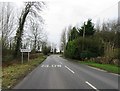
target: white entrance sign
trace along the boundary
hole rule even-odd
[[[29,49],[20,49],[21,52],[31,52],[31,50]]]
[[[28,62],[29,60],[29,52],[31,52],[31,50],[29,49],[20,49],[20,50],[22,53],[22,65],[23,63],[23,53],[26,52],[28,53]]]

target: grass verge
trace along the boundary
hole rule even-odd
[[[42,55],[38,56],[40,57],[30,60],[30,61],[23,64],[14,64],[7,67],[4,67],[2,70],[3,74],[2,79],[2,89],[9,89],[15,86],[15,84],[16,84],[22,79],[37,66],[45,60],[46,56]]]
[[[88,65],[94,67],[102,69],[107,71],[110,72],[118,74],[120,74],[120,67],[118,66],[117,66],[110,64],[101,64],[93,62],[87,61],[79,61],[79,63]]]

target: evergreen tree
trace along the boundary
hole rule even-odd
[[[90,36],[94,34],[95,32],[94,26],[92,22],[91,21],[93,20],[89,19],[88,18],[87,24],[83,23],[85,24],[81,27],[82,28],[78,30],[79,32],[79,36],[83,36],[83,30],[85,32],[85,36]]]
[[[79,34],[76,28],[77,27],[73,27],[70,32],[69,35],[68,41],[71,41],[77,38],[78,38]]]

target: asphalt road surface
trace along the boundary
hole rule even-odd
[[[34,70],[30,73],[18,84],[13,88],[16,89],[94,89],[98,91],[100,91],[100,89],[118,89],[118,75],[111,73],[106,72],[92,67],[86,66],[88,65],[79,64],[75,62],[74,62],[64,59],[58,55],[52,55],[48,57],[47,58],[47,59]]]

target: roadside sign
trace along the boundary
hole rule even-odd
[[[20,49],[21,52],[31,52],[31,50],[29,49]]]
[[[27,52],[28,54],[28,62],[29,60],[29,52],[31,52],[31,50],[29,49],[20,49],[20,52],[22,52],[22,58],[21,62],[23,65],[23,53]]]

